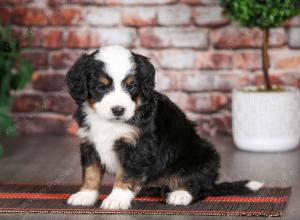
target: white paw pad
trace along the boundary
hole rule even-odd
[[[186,205],[190,204],[193,198],[191,194],[188,192],[184,190],[178,190],[173,192],[172,192],[168,194],[166,202],[171,205]]]
[[[125,190],[118,188],[114,188],[110,195],[105,199],[103,201],[100,208],[105,209],[115,210],[124,209],[122,210],[130,208],[130,205],[132,200],[134,196],[133,192],[132,192],[129,190]]]
[[[95,190],[82,190],[70,196],[68,200],[67,199],[67,204],[75,206],[91,206],[95,204],[97,200],[98,196],[98,192]]]

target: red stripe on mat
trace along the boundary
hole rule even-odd
[[[56,213],[54,212],[61,213],[69,213],[67,212],[74,213],[93,213],[114,214],[127,214],[125,213],[133,214],[131,213],[140,214],[142,213],[147,214],[162,214],[160,213],[169,214],[181,214],[179,213],[186,214],[184,213],[191,214],[204,214],[221,215],[219,214],[226,215],[256,215],[267,214],[271,216],[278,216],[282,214],[282,212],[275,213],[270,211],[264,211],[260,212],[256,211],[220,211],[198,210],[136,210],[132,209],[126,210],[114,210],[92,209],[78,209],[74,208],[62,209],[54,208],[56,209],[38,208],[0,208],[0,212],[1,211],[32,212],[37,212],[35,213],[41,212]]]
[[[71,183],[73,182],[66,183],[60,184],[62,183],[54,182],[0,182],[0,186],[81,186],[81,184],[79,183]],[[102,186],[112,186],[112,184],[102,184]]]
[[[287,202],[288,200],[288,196],[276,197],[245,197],[231,196],[228,196],[224,197],[208,197],[203,200],[205,202],[229,202],[244,203],[248,202],[255,203],[267,202],[278,203]],[[72,194],[54,194],[34,193],[0,193],[0,198],[3,199],[67,199]],[[137,201],[156,202],[161,202],[165,201],[165,200],[159,197],[147,197],[139,196],[141,197],[137,197],[133,200]],[[108,195],[100,195],[99,198],[101,200],[105,199]]]

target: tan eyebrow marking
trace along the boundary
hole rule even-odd
[[[110,82],[108,78],[104,76],[101,76],[99,80],[101,84],[105,85],[106,86],[110,84]]]
[[[129,85],[133,83],[134,81],[134,76],[129,76],[125,79],[124,83],[125,85]]]

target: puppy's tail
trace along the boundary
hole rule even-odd
[[[214,188],[210,193],[211,196],[219,196],[238,195],[249,194],[253,192],[258,191],[264,184],[264,183],[256,181],[251,181],[246,180],[242,181],[230,182],[225,182],[216,184]]]

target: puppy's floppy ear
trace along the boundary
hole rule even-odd
[[[138,54],[133,53],[134,60],[136,65],[136,70],[137,74],[140,78],[142,82],[141,87],[142,93],[143,93],[145,97],[149,97],[153,90],[155,86],[155,69],[154,67],[149,60],[149,58]]]
[[[90,68],[91,63],[94,56],[98,51],[94,51],[91,55],[86,54],[82,54],[79,59],[75,62],[68,72],[66,76],[65,81],[68,87],[71,97],[75,100],[77,104],[82,104],[88,97],[87,83],[88,71]]]
[[[68,87],[71,97],[75,100],[77,104],[82,104],[88,97],[87,84],[87,80],[86,65],[90,57],[86,54],[82,54],[80,57],[73,65],[67,73],[65,81]]]

